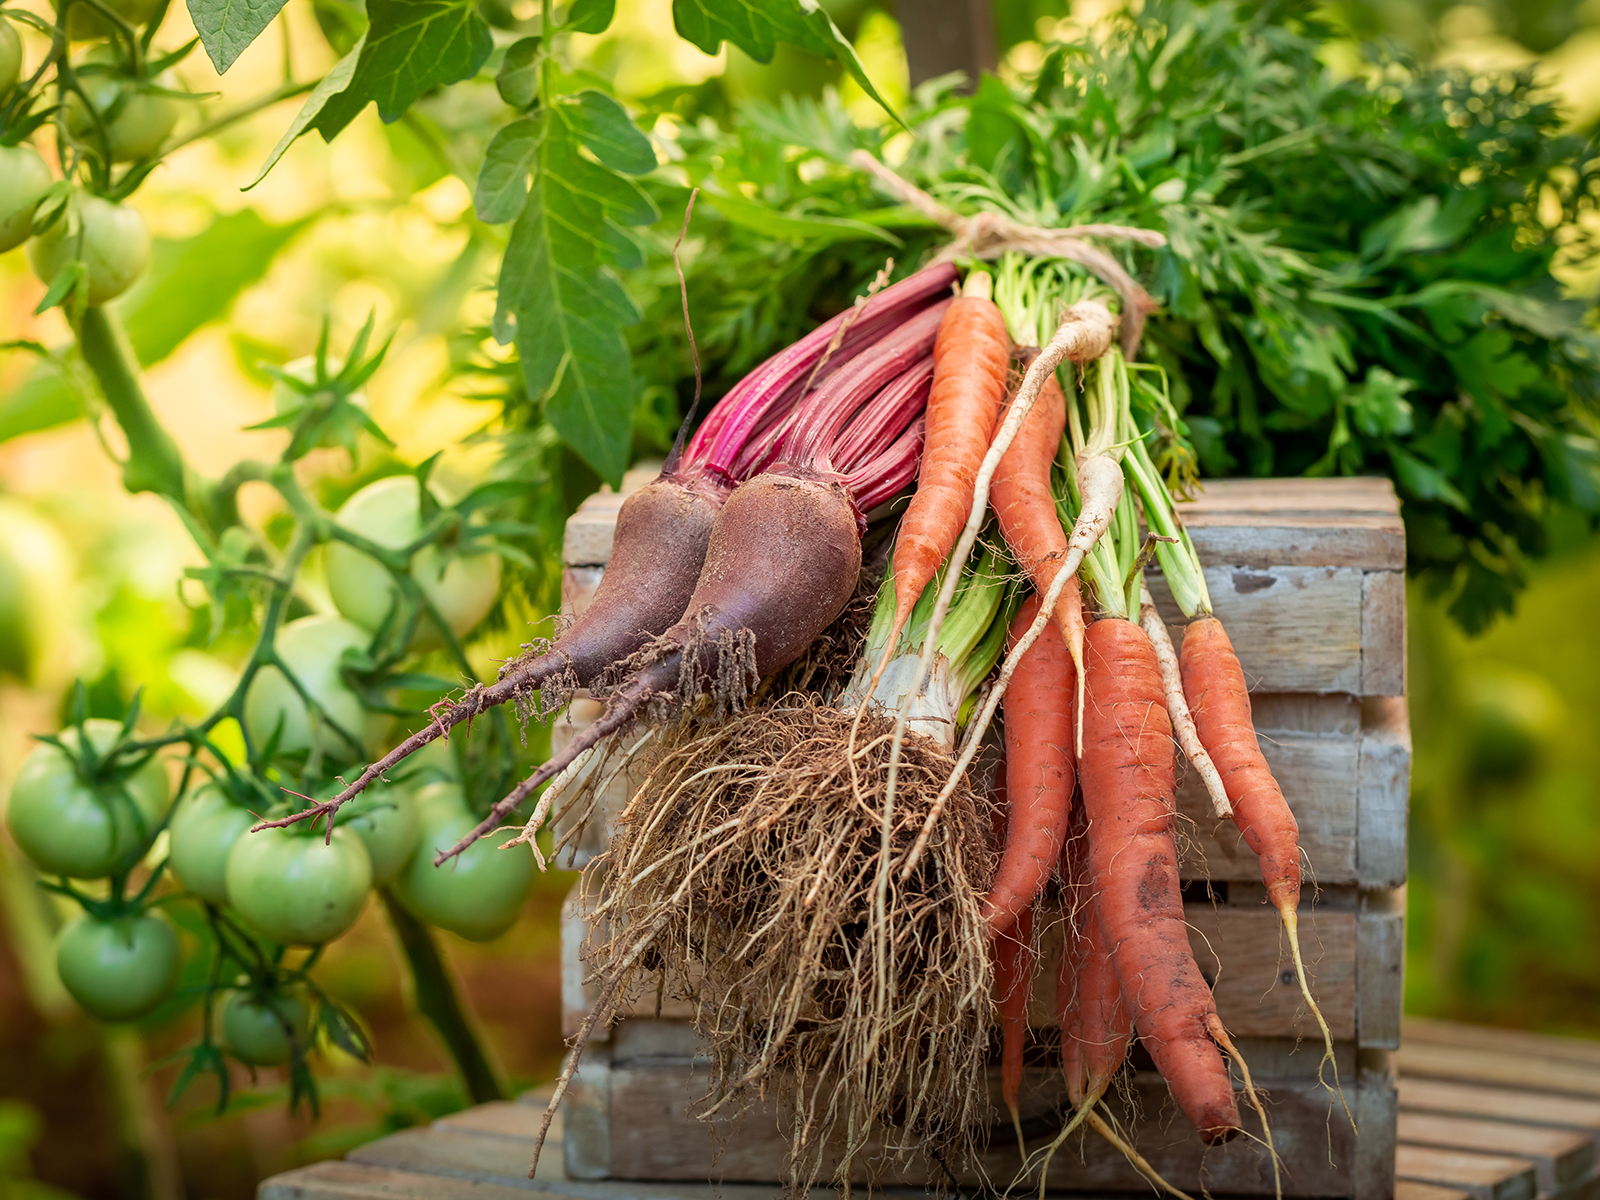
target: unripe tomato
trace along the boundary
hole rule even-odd
[[[479,820],[466,809],[459,785],[438,782],[421,789],[417,796],[420,836],[416,852],[397,877],[395,887],[404,902],[420,919],[474,941],[487,941],[504,933],[515,923],[532,886],[535,869],[533,857],[525,847],[501,848],[516,832],[506,829],[476,842],[464,852],[437,869],[432,862],[437,853],[448,849],[475,827]]]
[[[354,925],[365,904],[372,878],[371,861],[358,835],[338,826],[327,843],[319,826],[318,832],[289,828],[270,828],[238,838],[230,852],[226,872],[226,892],[235,910],[258,932],[277,943],[315,945],[337,938]]]
[[[185,887],[213,904],[227,905],[226,874],[228,856],[234,844],[257,820],[250,812],[232,801],[220,786],[208,783],[185,794],[179,801],[169,825],[170,866]]]
[[[70,617],[70,605],[63,602],[75,584],[71,550],[57,528],[20,503],[0,497],[0,671],[24,683],[38,683],[41,678],[58,679],[72,670],[72,655],[63,653]]]
[[[16,84],[21,75],[23,50],[20,37],[13,23],[0,15],[0,94],[4,93]]]
[[[126,291],[149,266],[150,237],[142,217],[135,209],[91,195],[81,195],[76,202],[82,225],[81,238],[69,232],[69,221],[65,216],[29,243],[26,252],[30,266],[38,278],[48,284],[68,262],[81,257],[87,267],[86,300],[89,305],[101,305]]]
[[[154,756],[129,777],[114,781],[85,780],[69,755],[52,745],[39,744],[24,761],[13,786],[6,813],[7,825],[19,846],[46,874],[98,879],[129,868],[141,858],[157,834],[170,800],[165,766]],[[93,718],[84,723],[90,745],[103,755],[113,744],[121,727],[118,722]],[[59,735],[64,744],[75,751],[80,745],[77,728],[68,728]]]
[[[310,616],[285,624],[277,634],[276,651],[326,714],[353,739],[367,738],[367,715],[357,695],[345,683],[340,672],[341,655],[347,650],[365,650],[371,637],[368,632],[336,616]],[[324,755],[344,760],[359,756],[364,747],[352,745],[320,719],[315,723],[299,693],[275,665],[258,671],[245,697],[245,727],[258,747],[267,743],[282,720],[277,748],[280,754],[291,755],[309,751],[315,743]]]
[[[415,805],[409,792],[400,786],[379,786],[369,787],[361,799],[373,806],[345,821],[345,825],[360,837],[371,858],[373,885],[387,883],[410,858],[417,845],[419,828]]]
[[[105,147],[113,162],[137,160],[153,155],[172,132],[179,115],[178,101],[152,91],[129,78],[100,74],[81,77],[80,83],[90,102],[105,124]],[[66,118],[69,131],[84,144],[98,151],[101,145],[95,123],[81,97],[72,92],[66,104]],[[155,81],[158,86],[170,89],[175,88],[175,80],[168,72]]]
[[[87,3],[75,3],[69,11],[67,25],[68,36],[73,40],[90,40],[110,36],[111,32],[104,21]],[[108,6],[132,25],[141,25],[148,23],[159,6],[160,0],[107,0]]]
[[[66,989],[87,1012],[103,1021],[135,1020],[156,1008],[172,991],[179,977],[180,957],[178,937],[165,917],[153,911],[139,915],[103,920],[85,913],[64,927],[56,943],[57,970]]]
[[[412,557],[411,573],[455,635],[462,636],[479,623],[492,607],[498,594],[501,566],[499,555],[444,556],[437,547],[427,546]],[[412,476],[393,476],[374,482],[351,496],[336,514],[339,524],[387,548],[400,549],[412,543],[422,532],[418,483]],[[354,623],[376,631],[398,599],[398,590],[388,571],[373,558],[340,542],[327,546],[326,571],[330,591],[337,609]],[[424,645],[440,640],[430,621],[420,620],[417,627],[417,643]]]
[[[221,1030],[223,1043],[241,1061],[254,1066],[276,1066],[290,1061],[295,1044],[305,1049],[309,1039],[310,1009],[304,998],[297,992],[261,996],[245,991],[228,992],[221,1007]]]
[[[15,146],[0,146],[0,252],[8,251],[22,244],[30,237],[34,211],[54,180],[44,161],[31,146],[23,144]],[[0,28],[9,27],[9,22],[0,19]]]

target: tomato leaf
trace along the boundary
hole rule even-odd
[[[642,133],[615,99],[595,89],[587,89],[578,93],[569,117],[583,145],[604,164],[614,170],[632,174],[643,174],[656,167],[656,154],[648,138]]]
[[[522,119],[505,126],[495,133],[487,148],[475,189],[475,208],[480,218],[491,225],[514,220],[523,210],[528,196],[528,175],[538,148],[540,123],[533,119]]]
[[[369,25],[359,40],[314,89],[247,189],[256,185],[301,134],[313,128],[329,142],[371,102],[376,102],[383,122],[395,122],[419,96],[433,88],[472,77],[488,58],[493,46],[488,24],[469,0],[370,0],[367,6]]]
[[[508,47],[496,76],[496,87],[502,99],[509,105],[518,109],[528,108],[535,101],[538,86],[540,37],[534,36],[518,40]]]
[[[615,16],[615,0],[575,0],[567,14],[566,28],[576,32],[591,34],[603,33],[610,25]]]
[[[637,311],[610,268],[618,254],[612,231],[622,226],[648,224],[656,219],[654,204],[627,179],[584,157],[580,151],[582,106],[560,103],[529,118],[534,128],[532,183],[524,209],[513,228],[501,272],[494,332],[502,342],[515,339],[529,396],[544,401],[549,422],[568,445],[606,479],[618,485],[627,461],[637,384],[622,327],[638,321]]]
[[[369,25],[356,68],[348,86],[327,101],[311,124],[329,142],[370,102],[376,102],[382,121],[395,122],[426,90],[472,77],[488,58],[493,46],[488,25],[471,0],[368,0]]]
[[[821,56],[837,60],[858,84],[898,123],[901,119],[872,82],[853,47],[821,6],[801,0],[672,0],[676,32],[705,53],[716,54],[723,39],[731,42],[760,63],[769,63],[779,40]]]
[[[226,72],[243,51],[262,33],[284,6],[285,0],[189,0],[189,11],[208,55],[219,73]]]

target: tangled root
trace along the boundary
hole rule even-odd
[[[650,773],[619,820],[611,848],[591,869],[603,872],[596,918],[608,922],[610,937],[590,958],[605,993],[615,996],[666,988],[695,1002],[697,1025],[713,1065],[713,1084],[699,1107],[701,1119],[728,1118],[775,1091],[790,1144],[789,1185],[798,1194],[828,1171],[842,1184],[858,1171],[875,1178],[890,1159],[920,1150],[937,1163],[966,1162],[989,1121],[985,1058],[993,1022],[991,971],[978,900],[995,864],[989,801],[964,784],[955,792],[928,852],[908,880],[894,870],[881,930],[873,917],[892,720],[869,715],[856,738],[855,782],[845,753],[854,714],[823,707],[812,697],[790,692],[776,703],[748,708],[711,727],[686,721],[658,730]],[[953,763],[932,741],[913,735],[904,745],[890,855],[895,866],[908,852]]]

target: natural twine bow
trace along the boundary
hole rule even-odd
[[[966,256],[992,260],[1007,251],[1072,260],[1087,269],[1114,290],[1122,300],[1120,340],[1125,356],[1134,357],[1147,315],[1159,305],[1110,253],[1083,240],[1096,237],[1130,240],[1153,249],[1166,246],[1166,237],[1157,231],[1115,224],[1084,224],[1055,229],[1025,225],[999,213],[982,212],[967,218],[948,208],[864,150],[857,149],[851,157],[856,166],[872,175],[885,189],[955,235],[935,261],[947,261]]]

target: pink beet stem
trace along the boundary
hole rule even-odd
[[[924,417],[919,414],[916,420],[880,455],[845,477],[844,485],[862,514],[867,514],[897,494],[917,477],[925,431]]]
[[[800,399],[811,374],[835,334],[855,309],[844,311],[755,368],[724,397],[691,438],[684,457],[685,469],[736,478],[735,461],[751,437],[769,428]],[[955,283],[956,271],[946,263],[919,272],[873,296],[864,303],[841,344],[828,359],[823,379],[835,372],[932,298]]]
[[[887,386],[861,410],[828,451],[827,458],[834,469],[848,476],[883,453],[899,439],[908,425],[923,413],[931,388],[934,361],[929,355]]]

